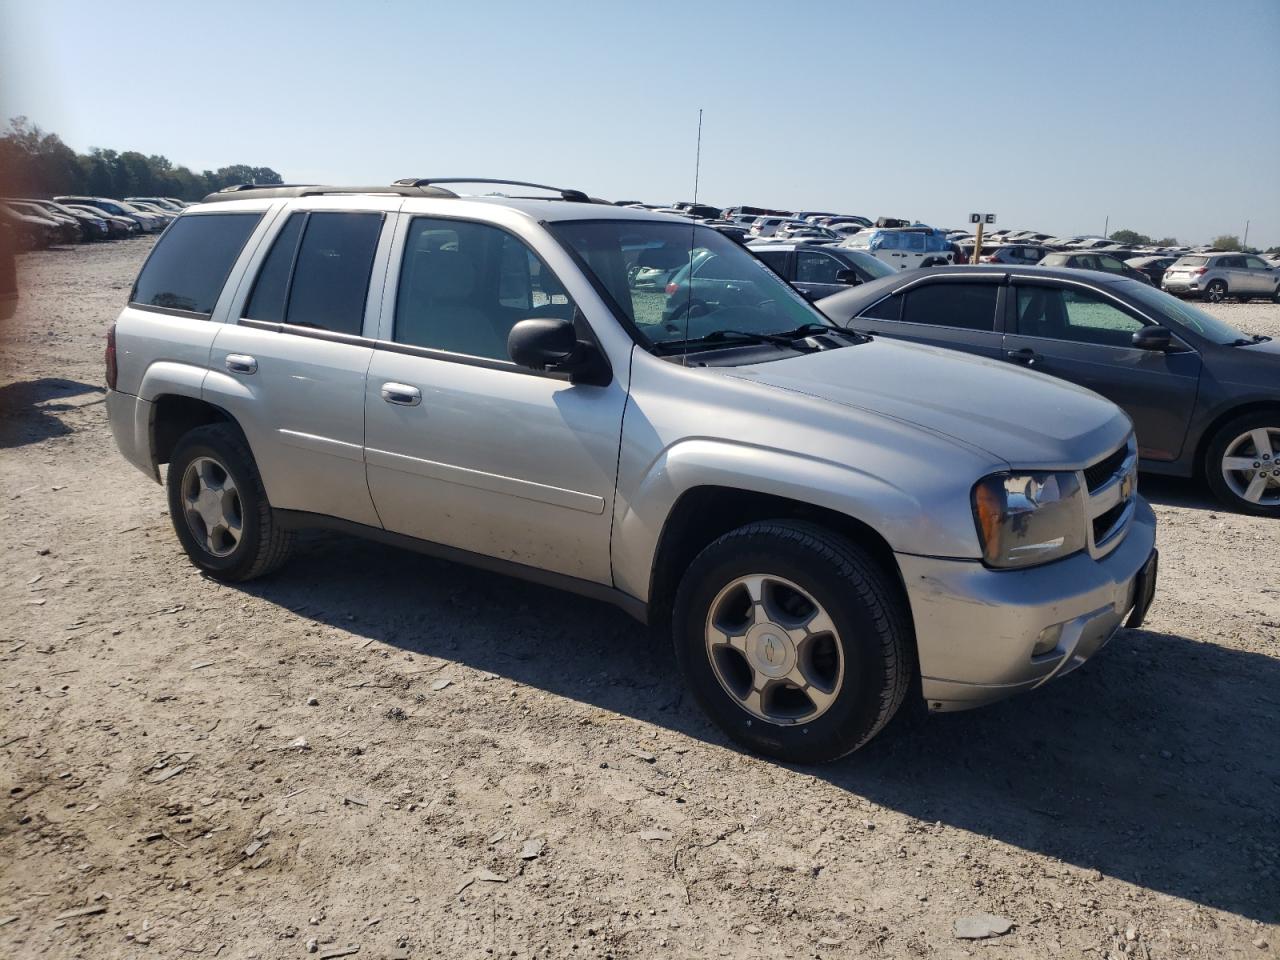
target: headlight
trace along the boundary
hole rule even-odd
[[[972,496],[974,514],[985,563],[991,567],[1012,568],[1032,566],[1067,556],[1086,547],[1086,529],[1084,497],[1077,474],[1070,472],[1047,472],[1043,473],[1001,473],[984,478],[975,485]]]

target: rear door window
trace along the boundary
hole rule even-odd
[[[901,319],[905,322],[983,331],[993,331],[998,288],[995,283],[959,283],[947,282],[921,285],[907,291]]]
[[[362,334],[371,269],[383,222],[382,213],[312,212],[293,214],[279,234],[261,270],[246,313],[249,318],[316,328],[351,335]]]
[[[186,313],[207,317],[211,314],[232,267],[249,237],[261,219],[261,213],[227,213],[183,216],[173,221],[148,258],[133,287],[129,302],[136,305]]]

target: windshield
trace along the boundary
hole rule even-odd
[[[860,251],[850,251],[844,254],[860,269],[870,275],[870,279],[878,279],[883,277],[898,274],[898,270],[876,257]]]
[[[1136,300],[1162,312],[1200,336],[1217,344],[1229,344],[1251,339],[1234,327],[1212,316],[1195,306],[1146,284],[1132,281],[1125,289],[1127,294]]]
[[[736,332],[751,334],[786,333],[811,324],[831,324],[778,276],[737,243],[713,229],[698,225],[647,221],[583,221],[551,223],[549,229],[577,254],[649,347]]]

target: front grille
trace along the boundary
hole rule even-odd
[[[1121,447],[1103,459],[1083,470],[1088,491],[1092,493],[1112,478],[1121,467],[1128,455],[1128,445]]]
[[[1094,543],[1100,545],[1105,541],[1121,518],[1129,504],[1128,499],[1119,502],[1103,513],[1093,519],[1092,523],[1093,527]]]

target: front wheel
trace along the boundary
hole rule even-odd
[[[1264,516],[1280,517],[1280,410],[1269,410],[1236,418],[1219,429],[1210,444],[1206,455],[1205,470],[1207,480],[1215,495],[1226,505],[1241,512]]]
[[[167,478],[169,508],[176,535],[192,562],[211,577],[228,582],[247,581],[276,569],[286,560],[294,539],[292,533],[281,529],[275,521],[253,457],[239,429],[229,424],[221,423],[197,427],[178,440],[172,455]]]
[[[858,546],[813,524],[771,521],[748,524],[724,535],[701,552],[684,575],[677,594],[673,622],[676,655],[684,677],[698,703],[730,738],[752,750],[790,762],[810,763],[830,761],[856,750],[881,730],[902,704],[912,675],[911,636],[902,591],[878,562]]]

